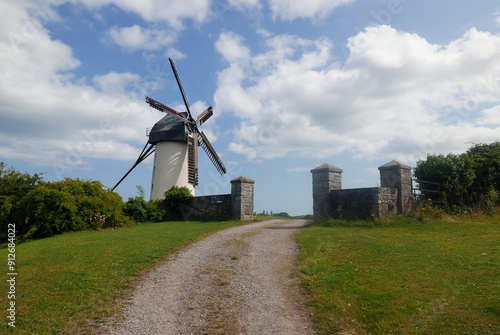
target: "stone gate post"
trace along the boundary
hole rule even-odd
[[[231,181],[231,195],[232,217],[235,219],[244,221],[253,219],[254,207],[254,185],[255,181],[251,179],[244,176],[241,176],[232,180]]]
[[[313,210],[314,218],[327,217],[331,216],[332,212],[330,197],[330,192],[335,189],[342,189],[342,179],[341,175],[344,170],[329,164],[325,163],[311,170],[313,182]]]
[[[383,165],[378,168],[380,172],[381,187],[395,188],[398,190],[397,199],[397,214],[407,215],[411,210],[412,194],[412,188],[411,167],[394,160]]]

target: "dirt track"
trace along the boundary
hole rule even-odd
[[[232,228],[219,232],[191,245],[145,276],[131,298],[131,303],[125,314],[125,319],[109,334],[291,334],[307,335],[314,333],[308,310],[304,306],[304,299],[292,275],[299,249],[293,238],[295,232],[306,223],[302,220],[278,220],[255,223]]]

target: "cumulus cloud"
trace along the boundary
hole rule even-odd
[[[291,21],[299,18],[304,19],[322,19],[329,15],[335,8],[355,2],[355,0],[318,0],[304,1],[282,0],[269,0],[269,5],[273,13],[273,17],[283,20],[287,20]]]
[[[494,113],[500,104],[500,60],[496,56],[500,51],[500,36],[471,29],[460,38],[445,45],[432,44],[416,34],[399,31],[388,26],[372,26],[349,39],[350,56],[344,64],[338,63],[332,54],[332,43],[327,39],[308,40],[288,35],[279,35],[267,39],[265,52],[241,58],[230,56],[235,52],[221,48],[217,49],[228,62],[228,67],[219,73],[215,100],[219,110],[233,113],[241,119],[239,127],[234,130],[235,139],[229,149],[253,159],[289,156],[326,157],[343,152],[351,152],[356,156],[370,159],[383,158],[413,161],[433,152],[447,152],[465,150],[470,142],[496,141],[500,128]],[[224,33],[219,40],[228,45],[234,45],[236,50],[247,50],[242,39],[233,34]]]
[[[243,38],[236,34],[229,32],[225,32],[220,35],[215,45],[216,49],[220,52],[227,61],[231,63],[248,63],[250,56],[250,51],[247,47],[243,45]]]
[[[145,21],[161,21],[166,22],[172,27],[176,29],[181,29],[184,20],[191,20],[197,23],[202,23],[209,17],[211,0],[185,0],[181,1],[171,0],[145,0],[141,1],[131,0],[68,0],[67,2],[83,5],[88,8],[97,10],[105,6],[113,5],[122,10],[140,15]]]
[[[133,26],[120,28],[118,27],[112,27],[106,34],[105,40],[106,42],[115,44],[128,51],[144,50],[151,51],[162,49],[174,43],[177,39],[177,32],[170,30],[169,31],[161,29],[145,29],[138,25],[131,25]]]
[[[142,95],[140,79],[136,74],[112,72],[94,77],[90,84],[83,78],[77,78],[72,73],[82,64],[74,56],[71,48],[60,41],[51,39],[49,31],[43,27],[42,21],[50,18],[33,11],[17,2],[6,2],[0,14],[0,99],[0,156],[4,159],[21,159],[37,165],[55,165],[76,168],[86,168],[88,158],[134,159],[138,150],[130,143],[145,142],[144,129],[151,124],[151,118],[148,111],[137,97]]]
[[[228,0],[228,4],[234,8],[239,10],[243,10],[260,9],[261,5],[260,0]]]

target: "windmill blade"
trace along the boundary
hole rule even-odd
[[[188,141],[188,182],[194,186],[198,186],[198,135],[193,133],[193,136],[189,136]]]
[[[184,115],[169,107],[151,98],[146,96],[146,102],[152,107],[162,112],[164,112],[176,118],[181,120],[186,123],[188,123],[187,119]]]
[[[200,143],[208,156],[214,165],[221,175],[225,174],[226,173],[226,169],[215,151],[212,146],[203,132],[200,132],[201,138]]]
[[[198,116],[196,122],[197,127],[199,127],[209,119],[213,114],[213,110],[212,106],[210,106]]]
[[[179,77],[174,62],[170,57],[169,60],[169,61],[180,90],[186,109],[187,109],[188,117],[189,122],[193,124],[194,120],[192,116],[190,111],[189,104]]]
[[[118,182],[112,189],[113,192],[120,184],[132,171],[137,165],[143,161],[148,157],[155,151],[154,149],[154,145],[152,144],[151,143],[149,147],[147,147],[149,143],[146,143],[146,144],[138,158],[134,164],[128,171]]]

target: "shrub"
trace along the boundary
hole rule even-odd
[[[168,214],[164,206],[163,201],[159,200],[150,200],[148,203],[148,220],[154,222],[159,222],[168,220]]]
[[[143,197],[139,196],[134,197],[130,197],[126,203],[124,211],[126,215],[127,215],[133,219],[138,222],[145,222],[148,218],[148,204]]]
[[[465,153],[457,155],[451,153],[446,156],[442,155],[428,155],[426,160],[419,160],[414,171],[414,175],[416,179],[439,183],[441,192],[439,200],[443,202],[447,210],[457,211],[456,206],[461,210],[472,208],[491,210],[500,204],[500,141],[489,144],[478,144],[473,146]]]
[[[163,200],[164,208],[166,209],[168,217],[173,220],[182,219],[182,215],[181,208],[186,205],[193,196],[187,187],[182,187],[172,186],[172,188],[165,192],[165,199]]]
[[[7,224],[14,222],[13,214],[18,210],[21,199],[32,190],[38,186],[44,184],[42,177],[37,174],[32,175],[25,173],[20,173],[13,168],[7,166],[4,162],[0,162],[0,228],[3,235],[7,230]]]
[[[145,194],[144,190],[141,186],[137,186],[138,192],[138,196],[129,198],[125,206],[125,214],[133,219],[137,222],[143,222],[147,221],[156,222],[166,221],[168,217],[163,201],[155,200],[145,201]]]
[[[461,206],[465,205],[470,202],[469,191],[475,177],[468,155],[464,154],[459,155],[449,154],[447,156],[441,155],[428,155],[425,161],[419,160],[414,171],[415,177],[419,180],[435,182],[440,183],[441,187],[439,196],[440,200],[450,206],[454,205]]]
[[[122,199],[118,194],[104,188],[99,181],[73,179],[67,178],[61,181],[46,183],[37,187],[29,192],[21,199],[19,208],[13,215],[18,225],[19,234],[25,238],[40,238],[65,232],[89,229],[96,229],[120,226],[128,221],[123,212],[124,206]]]

